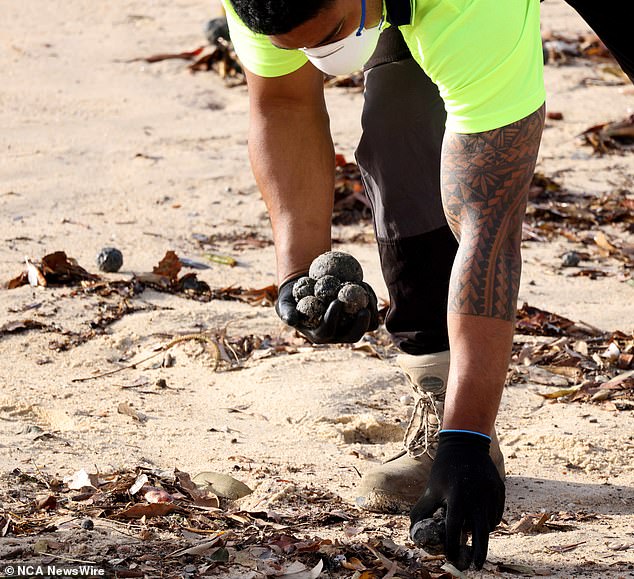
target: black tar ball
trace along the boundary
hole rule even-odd
[[[111,273],[117,272],[123,266],[123,256],[120,250],[112,247],[106,247],[100,251],[97,257],[97,264],[100,271]]]
[[[314,279],[317,280],[327,275],[333,276],[342,282],[358,282],[363,280],[363,273],[361,265],[352,255],[343,252],[335,251],[330,251],[320,255],[314,259],[309,268],[309,276]]]

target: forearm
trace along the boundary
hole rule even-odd
[[[449,290],[448,327],[451,351],[451,363],[444,417],[444,428],[472,430],[489,434],[495,421],[510,358],[521,267],[521,234],[528,190],[533,174],[543,127],[543,108],[528,117],[501,129],[473,135],[447,135],[443,149],[442,182],[444,208],[451,228],[459,241],[459,248],[453,267]]]
[[[249,149],[252,169],[268,210],[273,232],[277,261],[278,283],[282,282],[299,273],[307,271],[312,259],[330,248],[331,240],[331,221],[334,193],[334,151],[329,129],[328,116],[323,102],[305,104],[273,99],[264,106],[252,102],[249,138]]]

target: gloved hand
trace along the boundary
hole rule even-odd
[[[431,518],[439,508],[446,507],[445,553],[449,561],[461,570],[468,568],[472,561],[476,569],[481,569],[486,559],[490,534],[501,520],[505,501],[505,486],[489,454],[490,441],[487,437],[470,432],[440,431],[436,457],[432,466],[426,491],[411,510],[410,538],[423,546],[415,537],[417,529],[421,528],[420,521]],[[466,531],[472,534],[472,550],[464,547]]]
[[[355,282],[364,287],[369,297],[369,305],[353,315],[345,314],[344,309],[344,304],[335,299],[328,307],[319,326],[315,328],[311,328],[304,325],[302,315],[296,308],[296,301],[292,294],[293,285],[298,279],[307,274],[302,274],[283,283],[278,289],[278,299],[275,305],[276,312],[285,323],[293,327],[312,342],[317,344],[334,343],[353,343],[358,341],[366,332],[376,330],[378,326],[378,315],[377,298],[370,285],[364,282]]]

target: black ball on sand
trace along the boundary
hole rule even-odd
[[[97,257],[97,264],[100,271],[111,273],[119,271],[123,264],[123,256],[121,251],[112,247],[104,247],[99,253]]]

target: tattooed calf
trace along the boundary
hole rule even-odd
[[[520,250],[522,227],[528,191],[534,170],[544,123],[544,106],[526,118],[501,128],[477,134],[446,134],[443,145],[441,174],[443,205],[448,222],[460,245],[453,267],[449,291],[448,312],[491,317],[510,321],[514,319],[521,272],[521,257]]]

